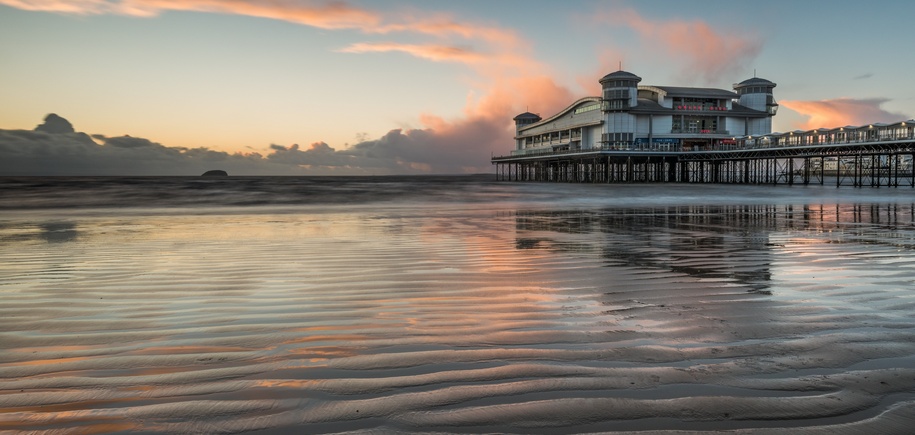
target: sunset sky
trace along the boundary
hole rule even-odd
[[[867,2],[844,0],[691,1],[687,0],[629,1],[502,1],[110,0],[0,0],[0,175],[34,173],[192,175],[201,169],[224,168],[235,174],[359,174],[491,172],[488,158],[511,150],[512,116],[527,110],[547,116],[582,96],[599,95],[598,78],[621,67],[642,77],[642,84],[731,88],[732,84],[757,75],[777,83],[774,94],[781,107],[773,125],[776,131],[900,121],[915,117],[915,55],[915,2],[908,0]],[[57,114],[86,135],[32,132],[50,112]]]

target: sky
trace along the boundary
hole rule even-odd
[[[185,0],[0,0],[0,175],[196,175],[210,169],[223,169],[234,175],[352,175],[492,173],[490,158],[512,150],[513,117],[527,110],[547,117],[582,97],[600,95],[599,77],[621,68],[641,76],[643,85],[692,86],[732,89],[732,84],[757,76],[777,83],[774,94],[781,106],[772,126],[776,132],[907,120],[915,117],[915,88],[912,84],[915,1],[784,0],[750,1],[703,0],[422,1]]]

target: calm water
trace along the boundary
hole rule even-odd
[[[497,183],[487,176],[466,177],[238,178],[0,178],[0,429],[55,433],[194,432],[337,433],[341,432],[552,433],[658,430],[746,430],[751,433],[907,433],[915,422],[915,217],[915,189],[859,189],[822,186],[605,185]]]

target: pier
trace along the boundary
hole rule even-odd
[[[516,153],[491,158],[499,181],[524,181],[588,183],[715,183],[788,185],[833,183],[837,186],[874,187],[915,187],[915,172],[912,167],[915,156],[915,120],[891,124],[879,124],[730,138],[713,142],[705,147],[672,147],[666,144],[606,144],[586,149],[575,149],[571,134],[566,144],[557,144],[548,151]]]

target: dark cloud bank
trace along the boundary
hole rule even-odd
[[[128,136],[110,137],[77,132],[68,120],[51,113],[35,130],[0,130],[0,175],[129,175],[150,176],[199,175],[208,170],[221,169],[232,175],[327,175],[443,174],[481,173],[490,171],[489,158],[493,150],[507,150],[511,145],[511,130],[483,119],[467,120],[445,132],[430,130],[393,130],[379,139],[366,141],[344,150],[336,150],[322,141],[307,147],[272,145],[269,154],[233,154],[201,148],[182,148],[170,147],[142,138]]]

